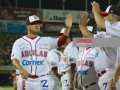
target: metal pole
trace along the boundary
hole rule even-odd
[[[41,9],[41,0],[39,0],[39,9]]]
[[[108,0],[108,4],[111,5],[110,2],[111,4],[110,0]]]
[[[85,2],[85,8],[86,12],[88,9],[87,2],[88,4],[87,0]]]
[[[19,7],[17,5],[18,1],[19,0],[16,0],[15,3],[15,7]]]
[[[63,0],[62,5],[63,10],[65,10],[65,0]]]
[[[120,0],[117,5],[119,8],[120,4]]]
[[[1,5],[1,0],[0,1],[0,7]]]

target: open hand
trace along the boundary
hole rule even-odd
[[[100,13],[100,7],[99,3],[98,3],[94,1],[90,4],[92,5],[92,11],[94,15],[95,12]]]
[[[64,21],[66,28],[71,28],[72,26],[72,15],[70,13],[66,15],[66,20],[64,20]]]
[[[80,13],[79,20],[78,24],[80,25],[87,26],[88,21],[89,21],[88,17],[88,13],[87,12],[83,12],[81,15]]]

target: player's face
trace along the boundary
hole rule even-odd
[[[40,32],[40,23],[38,22],[34,22],[32,23],[31,23],[26,26],[28,30],[28,32],[33,33],[31,34],[36,34]]]
[[[109,21],[112,22],[115,20],[115,15],[113,14],[108,14],[108,15],[104,17],[104,19]]]

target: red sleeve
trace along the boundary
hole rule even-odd
[[[53,67],[52,70],[57,70],[57,67]]]
[[[79,29],[79,32],[78,30],[79,34],[83,34],[82,33]]]
[[[58,47],[60,47],[65,44],[66,40],[67,40],[68,36],[65,36],[63,33],[62,36],[59,38],[58,43]]]
[[[13,81],[16,81],[16,76],[14,76],[13,79]]]

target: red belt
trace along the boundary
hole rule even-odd
[[[35,79],[39,77],[46,76],[44,75],[39,76],[35,75],[30,75],[29,79],[30,78]]]
[[[85,89],[88,88],[88,87],[93,85],[97,83],[95,82],[92,83],[87,86],[84,86]]]
[[[98,77],[99,77],[106,73],[106,70],[104,70],[98,73]]]

